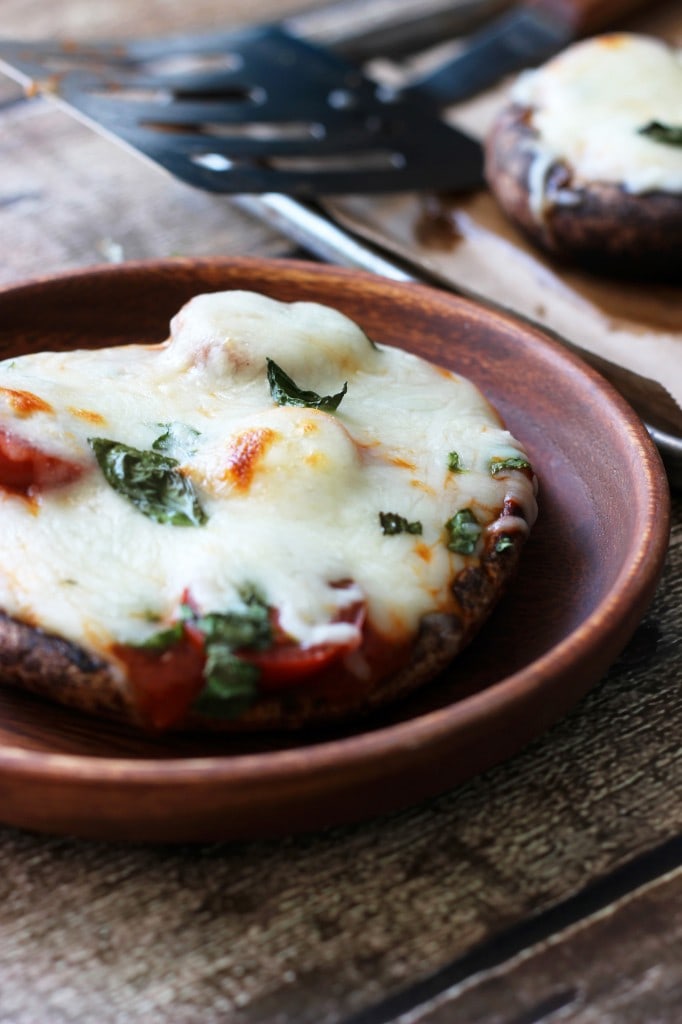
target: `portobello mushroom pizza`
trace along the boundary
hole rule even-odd
[[[91,712],[118,716],[152,730],[191,728],[278,729],[346,718],[392,700],[433,678],[473,636],[508,583],[536,515],[535,478],[527,456],[474,385],[453,373],[398,348],[374,344],[356,324],[332,308],[306,302],[287,304],[251,292],[229,291],[196,296],[174,317],[167,342],[27,355],[0,363],[0,681]]]
[[[509,101],[493,126],[486,143],[486,173],[491,188],[508,216],[541,246],[560,257],[596,268],[639,276],[679,279],[682,275],[682,54],[656,39],[632,34],[609,34],[577,43],[537,70],[522,73],[512,88]]]

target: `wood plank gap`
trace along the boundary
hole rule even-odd
[[[483,972],[496,968],[541,942],[547,941],[566,929],[606,909],[613,903],[638,891],[682,865],[682,833],[623,864],[607,875],[560,902],[478,944],[466,953],[431,974],[385,999],[342,1020],[337,1024],[397,1024],[409,1015],[412,1019],[418,1010],[450,989]],[[532,1019],[523,1018],[518,1024],[532,1024],[543,1016],[533,1015]],[[570,1003],[570,992],[564,996]],[[554,1005],[553,1012],[562,1007]]]
[[[525,1010],[520,1014],[507,1021],[507,1024],[541,1024],[551,1015],[575,1003],[577,993],[575,989],[566,989],[548,996],[529,1010]]]

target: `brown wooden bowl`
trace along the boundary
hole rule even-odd
[[[392,708],[352,726],[293,737],[147,736],[9,691],[0,691],[0,821],[20,827],[99,838],[166,841],[211,840],[269,835],[313,829],[388,812],[433,795],[511,755],[567,711],[599,679],[628,640],[652,597],[668,545],[668,485],[657,453],[636,415],[603,379],[539,331],[445,292],[304,262],[211,259],[100,267],[10,287],[0,292],[0,357],[49,348],[84,347],[165,339],[170,318],[193,294],[230,287],[257,289],[283,300],[317,300],[336,306],[360,322],[373,339],[407,348],[471,378],[482,388],[526,447],[540,478],[540,517],[524,553],[519,579],[470,648],[436,682]]]

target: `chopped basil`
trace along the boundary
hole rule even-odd
[[[184,628],[182,622],[178,622],[172,626],[153,634],[144,641],[134,646],[144,650],[163,651],[175,645],[182,639]]]
[[[242,650],[265,650],[272,646],[273,638],[269,609],[255,591],[245,589],[242,593],[243,605],[225,612],[197,615],[188,603],[180,607],[179,620],[173,625],[154,634],[135,646],[142,650],[162,652],[181,642],[185,633],[185,624],[190,623],[193,629],[203,634],[205,661],[203,672],[204,686],[193,705],[194,710],[213,717],[231,717],[246,709],[257,696],[260,670],[234,652]]]
[[[195,439],[200,436],[200,432],[189,425],[179,422],[157,424],[165,431],[153,443],[151,448],[155,451],[188,457],[196,453]]]
[[[461,457],[457,451],[451,451],[448,455],[448,459],[447,464],[450,471],[455,473],[464,472],[464,467],[462,466]]]
[[[199,526],[207,522],[207,517],[198,499],[191,481],[178,470],[179,461],[160,452],[140,450],[106,438],[89,438],[88,440],[106,480],[113,489],[146,516],[160,523],[166,523],[176,526]]]
[[[448,534],[447,549],[460,554],[472,554],[475,550],[482,528],[469,508],[462,508],[451,519],[446,522],[445,527]]]
[[[520,456],[512,456],[506,458],[498,457],[494,457],[490,460],[489,467],[490,474],[494,476],[501,471],[517,469],[518,470],[531,469],[530,463],[524,458]]]
[[[422,523],[419,521],[409,521],[404,517],[398,514],[390,512],[379,512],[379,520],[384,535],[396,535],[404,532],[410,534],[416,535],[422,533]]]
[[[336,410],[347,391],[347,383],[344,383],[342,390],[335,395],[327,396],[321,396],[315,392],[302,390],[274,361],[267,358],[267,373],[271,394],[277,404],[314,408],[324,411],[331,412]]]
[[[510,536],[501,536],[497,541],[494,548],[495,552],[500,553],[504,551],[514,547],[514,543]]]
[[[656,121],[652,121],[638,129],[638,133],[643,135],[656,142],[674,146],[682,146],[682,125],[670,125]]]
[[[204,636],[206,647],[220,647],[232,649],[247,648],[259,650],[267,649],[272,643],[272,633],[267,606],[252,604],[236,610],[223,613],[211,613],[193,619],[193,624]]]
[[[243,592],[244,603],[242,607],[222,613],[211,613],[193,619],[193,625],[203,634],[206,656],[204,675],[205,685],[193,706],[195,710],[213,717],[231,717],[246,709],[257,696],[260,670],[234,653],[238,649],[263,650],[272,646],[273,639],[269,608],[255,591]]]
[[[234,717],[247,709],[257,697],[260,672],[258,668],[234,655],[228,648],[216,646],[207,649],[207,655],[204,671],[205,686],[192,705],[193,710],[209,717],[222,718]]]

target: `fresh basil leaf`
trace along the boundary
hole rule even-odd
[[[398,514],[390,512],[379,512],[379,521],[384,535],[396,535],[404,532],[410,534],[416,535],[422,533],[422,523],[419,521],[409,521],[404,517]]]
[[[180,422],[158,423],[164,431],[152,444],[152,449],[155,451],[188,457],[196,453],[195,439],[200,436],[200,432],[189,425]]]
[[[520,470],[531,469],[531,466],[527,459],[520,456],[512,456],[507,458],[497,457],[493,457],[489,463],[489,473],[493,476],[503,471],[516,469]]]
[[[656,121],[652,121],[638,129],[638,133],[647,137],[653,141],[674,146],[682,146],[682,125],[671,125]]]
[[[211,717],[234,717],[251,705],[258,695],[259,668],[237,654],[239,650],[265,650],[273,646],[273,634],[269,609],[255,587],[243,587],[240,595],[244,605],[226,612],[197,615],[188,602],[180,605],[178,621],[171,626],[154,634],[141,643],[132,645],[138,648],[160,653],[182,642],[187,624],[202,634],[205,659],[203,670],[204,685],[193,705],[194,710]]]
[[[464,472],[464,468],[462,464],[460,454],[456,451],[451,451],[448,455],[448,468],[450,471],[455,473]]]
[[[248,708],[257,696],[260,670],[234,653],[236,649],[265,650],[273,645],[273,636],[269,609],[255,588],[244,588],[242,592],[243,606],[226,612],[206,614],[193,619],[193,625],[203,634],[206,656],[204,672],[205,685],[193,706],[196,711],[215,717],[231,717]]]
[[[155,651],[164,651],[180,642],[183,636],[184,629],[182,621],[153,634],[145,640],[140,643],[132,645],[140,649]]]
[[[177,470],[178,461],[160,452],[140,450],[106,438],[89,438],[88,440],[106,480],[113,489],[137,508],[141,513],[157,522],[177,526],[199,526],[207,522],[207,517],[199,501],[191,481]]]
[[[198,617],[193,623],[204,635],[207,648],[217,646],[234,649],[247,648],[258,650],[263,650],[272,646],[272,631],[268,609],[260,604],[253,604],[240,609],[223,613],[211,613]]]
[[[272,398],[278,404],[314,408],[324,411],[331,412],[336,410],[347,391],[347,383],[344,383],[342,390],[335,395],[327,396],[321,396],[315,392],[302,390],[273,360],[267,358],[267,374]]]
[[[257,697],[260,672],[257,667],[237,657],[229,648],[218,645],[207,645],[207,656],[204,672],[205,686],[193,704],[193,710],[210,717],[227,718],[236,716],[248,708]]]
[[[451,519],[446,522],[445,527],[448,534],[447,549],[460,554],[473,554],[482,531],[482,528],[469,508],[462,508]]]

